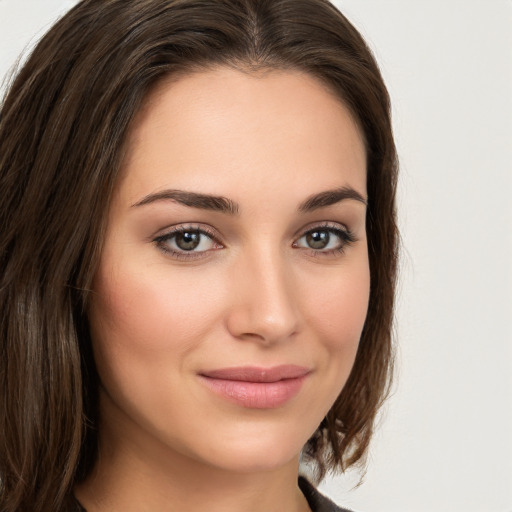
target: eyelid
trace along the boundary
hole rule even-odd
[[[169,226],[165,228],[159,230],[156,234],[150,237],[154,240],[160,238],[168,237],[174,234],[189,231],[195,231],[200,232],[208,236],[216,241],[220,243],[219,238],[221,238],[217,231],[210,226],[203,224],[197,223],[191,222],[193,223],[181,223]]]
[[[316,257],[321,257],[330,256],[343,253],[347,247],[358,241],[358,239],[350,229],[344,224],[326,221],[319,224],[312,224],[301,230],[300,235],[296,236],[295,240],[292,246],[309,252]],[[333,233],[341,239],[341,243],[340,247],[328,249],[317,249],[305,247],[299,247],[298,242],[304,237],[315,231],[327,231]]]
[[[152,237],[152,242],[156,245],[159,250],[175,259],[191,260],[204,257],[210,252],[224,247],[223,243],[219,241],[219,236],[215,233],[211,227],[203,225],[193,224],[180,224],[174,226],[168,227],[162,234]],[[196,232],[209,238],[216,245],[221,247],[200,251],[195,251],[177,250],[164,246],[165,242],[177,235],[186,232]]]
[[[298,239],[314,230],[323,230],[339,231],[353,235],[352,231],[348,227],[348,226],[342,223],[329,221],[322,221],[320,222],[316,222],[309,224],[297,231],[295,235],[294,234],[295,239]]]

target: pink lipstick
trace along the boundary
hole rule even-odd
[[[282,365],[270,368],[250,367],[233,367],[201,372],[200,376],[205,384],[214,392],[232,402],[244,407],[257,409],[276,408],[282,406],[298,394],[307,375],[312,371],[308,368],[295,365]]]

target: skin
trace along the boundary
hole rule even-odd
[[[89,512],[197,510],[224,511],[308,511],[307,503],[296,485],[300,451],[338,396],[352,368],[367,310],[369,279],[364,202],[349,198],[305,213],[297,208],[312,195],[348,186],[366,199],[366,164],[364,143],[359,128],[346,107],[314,77],[295,71],[273,71],[257,75],[226,68],[214,68],[160,84],[151,94],[133,125],[122,175],[111,205],[107,230],[89,314],[95,357],[102,384],[100,391],[100,458],[92,475],[75,493]],[[220,368],[251,365],[265,368],[283,364],[296,364],[310,369],[297,395],[276,408],[246,408],[212,392],[202,380],[199,373]],[[221,196],[238,203],[238,214],[207,210],[164,199],[136,206],[149,195],[169,189]],[[201,245],[189,252],[171,253],[163,249],[180,250],[176,238],[161,238],[175,228],[206,229],[214,239],[201,235]],[[330,236],[327,249],[312,249],[305,234],[315,228]],[[331,229],[350,230],[355,241],[347,243]]]

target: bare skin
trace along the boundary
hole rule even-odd
[[[162,84],[153,92],[134,123],[122,176],[111,205],[105,241],[89,313],[95,357],[102,384],[100,391],[100,456],[93,473],[75,492],[89,512],[166,512],[170,511],[251,512],[302,512],[310,509],[297,484],[300,451],[340,393],[352,368],[366,314],[369,294],[369,271],[365,228],[366,164],[364,144],[358,128],[347,108],[316,79],[295,71],[274,71],[257,76],[226,68],[215,68]],[[236,382],[218,378],[217,371],[232,370],[246,367],[263,378],[282,372],[303,373],[271,383]]]

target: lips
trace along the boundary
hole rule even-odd
[[[310,368],[294,365],[282,365],[269,368],[251,367],[235,367],[212,370],[200,373],[200,378],[210,390],[231,402],[246,408],[267,409],[280,407],[284,405],[298,394],[304,381],[311,372]]]

